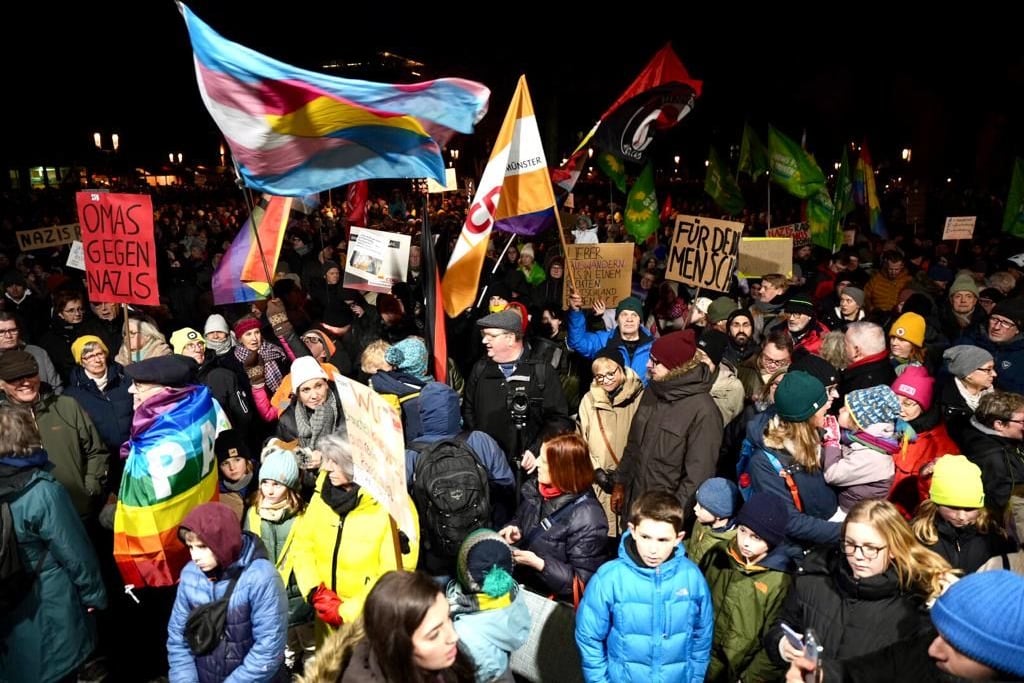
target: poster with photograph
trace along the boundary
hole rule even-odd
[[[392,284],[405,281],[407,275],[409,254],[411,242],[411,236],[352,226],[350,240],[346,260],[343,287],[381,293],[391,293]]]

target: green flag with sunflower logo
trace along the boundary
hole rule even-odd
[[[626,204],[625,219],[625,229],[633,238],[635,242],[641,243],[658,230],[660,224],[659,209],[655,193],[653,165],[648,163],[635,182],[629,193]]]

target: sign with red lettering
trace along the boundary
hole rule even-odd
[[[150,195],[86,192],[77,192],[76,199],[83,245],[89,299],[95,302],[159,305],[156,274],[157,268],[154,234],[152,201]]]
[[[674,239],[670,248],[665,277],[681,283],[719,292],[729,292],[731,278],[737,264],[744,223],[698,216],[677,215]]]

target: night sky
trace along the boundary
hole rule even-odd
[[[764,135],[768,122],[798,140],[803,131],[823,167],[838,158],[843,144],[866,137],[877,162],[897,161],[901,147],[913,147],[915,171],[926,178],[952,175],[980,185],[1005,186],[1013,154],[1024,156],[1024,50],[1008,16],[933,16],[909,15],[902,17],[860,9],[857,21],[826,23],[820,5],[802,14],[759,11],[748,15],[738,6],[702,8],[699,19],[681,3],[671,11],[625,4],[622,17],[611,13],[581,18],[561,14],[568,6],[486,3],[487,18],[519,17],[506,25],[483,26],[479,4],[409,5],[306,2],[192,2],[195,12],[225,37],[289,63],[316,70],[327,60],[359,60],[384,49],[425,62],[433,76],[459,76],[481,81],[492,89],[490,111],[472,138],[456,138],[454,145],[488,151],[520,73],[526,73],[550,160],[558,161],[668,40],[694,77],[704,80],[704,93],[692,114],[658,145],[662,161],[680,153],[691,170],[701,168],[710,142],[725,155],[747,119]],[[65,163],[92,155],[92,131],[119,132],[125,157],[150,168],[180,150],[188,159],[213,161],[220,135],[198,98],[186,29],[172,1],[129,3],[78,3],[65,7],[37,2],[18,10],[28,15],[17,23],[8,19],[2,29],[10,124],[0,152],[11,164]]]

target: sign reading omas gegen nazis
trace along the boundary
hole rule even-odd
[[[689,285],[722,292],[728,291],[731,277],[737,264],[744,223],[697,216],[678,215],[676,219],[676,229],[668,257],[665,278]]]

